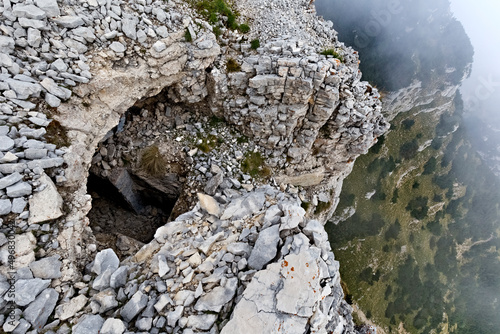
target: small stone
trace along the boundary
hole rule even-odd
[[[159,277],[163,277],[164,276],[169,272],[170,272],[170,268],[164,255],[158,255],[158,261],[159,269],[158,273]]]
[[[50,279],[59,278],[61,275],[61,271],[60,269],[62,264],[60,260],[58,255],[54,255],[56,256],[47,257],[37,261],[31,263],[29,266],[34,276],[39,278],[46,279]]]
[[[116,255],[112,249],[108,248],[97,253],[95,258],[93,267],[91,271],[99,275],[109,268],[113,269],[113,271],[117,269],[120,263],[119,259]]]
[[[15,184],[23,179],[23,177],[19,172],[15,172],[5,177],[0,179],[0,189],[4,189],[11,185]]]
[[[55,17],[60,15],[60,12],[59,7],[57,3],[57,0],[35,0],[35,2],[36,6],[43,10],[49,18],[50,17]]]
[[[45,93],[45,100],[47,104],[51,107],[56,108],[60,106],[61,102],[61,100],[55,96],[49,93]]]
[[[61,99],[66,100],[71,96],[71,91],[63,87],[58,86],[54,81],[53,79],[49,78],[44,78],[40,83],[49,93],[54,95]]]
[[[11,200],[7,199],[4,199],[0,200],[0,216],[2,215],[6,215],[10,213],[12,209],[12,204]]]
[[[52,180],[43,172],[39,179],[42,184],[47,186],[41,191],[35,193],[29,201],[30,211],[28,222],[29,224],[33,224],[56,219],[63,215],[62,209],[63,205],[63,200]],[[47,205],[47,203],[51,203],[51,205]]]
[[[100,331],[100,334],[121,334],[125,332],[126,328],[125,324],[121,320],[113,318],[108,318],[104,323]]]
[[[57,24],[62,26],[65,28],[75,28],[85,24],[85,23],[81,17],[77,16],[72,16],[69,15],[65,16],[61,16],[57,18],[53,19],[53,21]]]
[[[117,53],[121,53],[125,52],[126,48],[122,43],[118,42],[114,42],[109,46],[110,48],[110,49]]]
[[[10,138],[4,135],[5,136],[0,136],[0,151],[5,151],[3,152],[10,150],[14,147],[15,144],[13,140]]]
[[[67,71],[68,67],[66,63],[61,59],[58,59],[52,63],[50,67],[55,70],[59,72],[63,72]]]
[[[206,314],[202,315],[193,315],[189,316],[187,322],[187,326],[190,328],[202,330],[209,330],[215,322],[217,318],[218,317],[214,314]]]
[[[200,202],[200,207],[208,213],[214,216],[220,217],[220,209],[219,205],[216,200],[212,197],[201,193],[197,193],[198,198]]]
[[[99,334],[100,330],[104,323],[104,319],[98,315],[84,315],[76,325],[72,329],[72,334]]]
[[[39,329],[43,327],[46,323],[48,318],[54,309],[58,299],[58,293],[54,289],[50,288],[45,290],[24,310],[23,314],[25,319],[31,323],[35,329]]]
[[[164,42],[160,41],[158,41],[153,44],[153,48],[156,52],[160,53],[161,52],[167,48]]]
[[[127,303],[123,307],[120,312],[120,314],[126,322],[129,322],[143,310],[146,306],[148,302],[148,297],[140,291],[137,291]]]
[[[279,225],[274,225],[261,231],[256,242],[251,254],[248,260],[249,267],[253,269],[260,270],[276,256],[278,243],[281,240],[279,234]]]
[[[33,5],[15,5],[12,9],[12,14],[19,18],[23,18],[22,17],[31,19],[35,19],[40,20],[45,18],[46,17],[46,13],[44,11],[37,7]]]
[[[19,182],[11,186],[7,187],[7,196],[13,198],[30,195],[32,192],[32,188],[30,184],[26,182]]]
[[[76,297],[72,298],[69,302],[58,305],[55,312],[56,318],[58,318],[62,321],[66,320],[73,317],[76,313],[80,311],[87,303],[88,299],[85,295],[79,295]]]
[[[23,197],[20,197],[13,199],[12,204],[12,209],[11,209],[13,213],[21,213],[23,212],[25,207],[26,207],[27,202]]]
[[[110,286],[113,288],[119,288],[125,285],[127,281],[128,271],[128,266],[121,266],[111,275],[110,280]]]
[[[238,286],[238,278],[233,278],[229,279],[224,287],[217,286],[211,291],[200,297],[197,303],[195,304],[194,309],[198,311],[211,311],[218,312],[233,298],[235,293]]]

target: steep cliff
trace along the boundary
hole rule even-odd
[[[350,308],[343,299],[338,268],[323,226],[337,205],[343,180],[350,171],[357,156],[366,152],[387,129],[377,90],[361,80],[357,52],[338,42],[331,23],[317,17],[310,1],[240,2],[233,9],[223,1],[71,1],[39,0],[23,3],[4,1],[2,9],[1,100],[0,212],[3,224],[0,236],[2,325],[5,332],[50,331],[61,333],[185,332],[236,333],[256,332],[319,333],[355,333]],[[92,205],[111,193],[97,213]],[[90,171],[97,182],[87,184]]]

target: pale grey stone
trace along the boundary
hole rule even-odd
[[[88,50],[87,46],[84,44],[80,42],[70,38],[66,38],[64,41],[64,43],[69,49],[73,49],[74,50],[80,54],[83,54],[87,52]]]
[[[35,0],[35,4],[41,9],[45,12],[48,17],[55,17],[60,15],[60,12],[59,7],[57,3],[57,0]]]
[[[24,151],[25,155],[25,159],[27,159],[32,160],[45,158],[47,155],[47,149],[27,149]]]
[[[168,294],[162,294],[154,305],[154,307],[158,313],[162,311],[166,305],[171,304],[173,305],[173,301],[172,300],[169,296]]]
[[[218,217],[220,214],[220,209],[219,205],[216,200],[212,197],[201,193],[197,193],[198,198],[200,203],[200,207],[208,213],[210,214]]]
[[[0,216],[2,215],[6,215],[10,213],[12,209],[12,205],[11,200],[7,199],[1,199],[0,202]]]
[[[33,302],[40,292],[46,289],[50,284],[51,280],[43,280],[39,278],[35,278],[33,279],[19,279],[15,284],[16,293],[15,294],[15,303],[20,306],[25,306]]]
[[[93,32],[90,28],[86,27],[79,27],[77,28],[72,30],[72,33],[76,35],[77,36],[84,38],[87,42],[92,43],[96,38],[95,34]]]
[[[46,17],[46,13],[44,11],[37,7],[33,5],[15,5],[12,9],[12,14],[19,18],[24,17],[24,18],[35,19],[40,20],[45,18]]]
[[[26,167],[26,164],[24,163],[3,163],[5,164],[0,164],[0,173],[4,174],[10,174],[15,172],[19,172],[19,173],[23,172]]]
[[[152,325],[152,318],[148,317],[149,318],[143,318],[139,319],[135,322],[135,326],[141,331],[148,331],[151,329]]]
[[[30,46],[36,48],[40,46],[41,40],[41,34],[40,30],[32,28],[28,28],[28,30],[27,41]]]
[[[232,220],[240,219],[251,214],[255,214],[261,210],[266,200],[264,193],[260,192],[251,192],[249,196],[237,198],[230,203],[226,208],[221,216],[221,220],[234,219]]]
[[[97,253],[95,259],[94,264],[91,271],[99,275],[109,268],[113,269],[113,271],[117,269],[119,265],[119,260],[115,253],[112,249],[108,248]]]
[[[99,291],[106,289],[110,286],[110,278],[115,269],[116,268],[108,267],[107,269],[96,277],[92,285],[92,288]]]
[[[13,50],[15,45],[14,39],[11,37],[2,35],[1,37],[0,35],[0,51],[1,49],[3,53],[11,54]]]
[[[100,334],[121,334],[125,332],[126,328],[125,324],[121,320],[113,318],[108,318],[104,323],[101,329]]]
[[[159,53],[163,51],[167,48],[164,42],[160,41],[156,41],[153,45],[153,49],[157,52]]]
[[[303,208],[298,205],[289,203],[284,203],[280,205],[283,213],[283,217],[281,219],[280,231],[284,230],[288,230],[296,228],[299,224],[303,223],[305,214],[306,212]]]
[[[104,319],[98,315],[84,315],[76,325],[72,329],[72,334],[99,334],[100,330],[104,323]]]
[[[109,48],[115,52],[120,53],[121,53],[125,52],[126,48],[122,43],[118,42],[114,41],[116,42],[112,42],[109,47],[111,47]]]
[[[76,28],[85,24],[83,20],[83,19],[78,16],[75,16],[68,15],[64,16],[61,16],[57,18],[54,18],[53,21],[57,24],[62,26],[65,28]]]
[[[5,188],[14,184],[18,182],[23,179],[23,174],[22,176],[19,172],[15,172],[13,173],[0,179],[0,189],[5,189]],[[0,140],[1,142],[1,138]]]
[[[217,286],[211,291],[201,296],[193,308],[198,311],[211,311],[218,312],[234,297],[236,290],[238,286],[238,278],[230,278],[224,287]]]
[[[215,322],[217,318],[218,317],[214,314],[206,314],[202,315],[192,315],[188,317],[187,325],[189,329],[190,328],[202,330],[209,330]]]
[[[261,231],[255,244],[251,254],[248,260],[248,266],[253,269],[260,270],[276,256],[277,252],[277,247],[280,240],[279,231],[279,225],[274,225],[270,227]]]
[[[27,202],[23,197],[17,197],[19,198],[14,198],[12,201],[12,209],[11,209],[13,213],[22,213],[24,210],[26,206]]]
[[[118,302],[116,299],[116,294],[114,290],[112,289],[107,289],[105,290],[100,292],[92,297],[92,300],[96,302],[100,306],[94,310],[98,312],[99,313],[104,313],[108,311],[117,307],[118,306]]]
[[[170,327],[175,327],[178,321],[181,317],[183,313],[184,309],[184,307],[182,306],[176,306],[174,310],[167,313],[167,322]]]
[[[160,37],[164,38],[168,37],[169,33],[168,34],[168,30],[165,26],[161,26],[157,28],[156,27],[156,32]]]
[[[229,244],[227,247],[227,251],[237,256],[247,256],[250,254],[251,250],[251,246],[246,243],[242,242],[236,242]]]
[[[128,271],[128,266],[121,266],[111,275],[110,280],[110,286],[113,288],[118,288],[124,286],[127,281]]]
[[[63,321],[73,317],[76,313],[80,311],[87,303],[88,299],[85,295],[78,295],[67,302],[62,304],[58,305],[55,312],[56,317]]]
[[[63,215],[62,209],[63,205],[63,200],[51,178],[44,173],[42,173],[39,179],[40,182],[45,185],[45,188],[41,191],[34,193],[32,197],[29,200],[30,212],[28,220],[28,224],[33,224],[56,219]],[[51,203],[51,205],[47,205],[47,203]]]
[[[210,195],[214,195],[218,187],[222,184],[223,180],[223,175],[222,173],[218,173],[209,180],[206,185],[204,189],[204,192]]]
[[[19,18],[19,24],[24,28],[32,28],[40,30],[45,30],[47,27],[45,22],[41,20],[30,19],[26,18]]]
[[[56,108],[60,106],[61,102],[61,100],[55,96],[49,93],[45,93],[45,100],[50,107]]]
[[[132,16],[129,16],[122,19],[122,30],[125,35],[129,38],[135,40],[137,36],[136,28],[137,22],[138,21],[136,17]]]
[[[68,67],[66,63],[61,59],[57,59],[57,60],[53,62],[50,66],[53,69],[59,72],[63,72],[67,71]]]
[[[14,140],[13,140],[7,136],[3,135],[1,136],[0,137],[0,151],[4,151],[3,152],[10,150],[14,147],[15,143]],[[1,187],[0,189],[2,189]]]
[[[42,328],[46,323],[48,318],[54,309],[58,299],[58,293],[54,289],[50,288],[41,292],[35,300],[23,311],[24,318],[32,324],[34,328]]]
[[[61,73],[61,75],[60,76],[66,79],[69,79],[76,82],[83,83],[88,83],[89,81],[89,79],[80,75],[78,75],[67,73]],[[83,70],[82,73],[83,75]]]
[[[64,162],[64,158],[47,158],[49,159],[44,159],[29,161],[27,165],[29,169],[33,169],[39,167],[43,169],[57,167],[61,166]],[[39,137],[33,136],[37,139]]]
[[[71,91],[63,87],[58,86],[53,79],[49,78],[45,78],[40,82],[41,86],[47,90],[50,93],[64,100],[67,100],[71,95]]]
[[[18,100],[19,99],[26,99],[29,97],[37,97],[39,96],[41,91],[42,91],[42,87],[38,84],[33,83],[29,82],[11,79],[8,79],[4,82],[8,83],[10,88],[16,92]]]
[[[7,187],[6,191],[8,196],[12,198],[13,198],[30,195],[32,192],[32,188],[30,184],[26,182],[19,182],[11,186]]]
[[[148,302],[148,297],[140,291],[137,291],[127,303],[123,307],[120,312],[120,314],[126,322],[129,322],[141,312],[146,306]]]
[[[62,264],[60,260],[58,255],[54,255],[56,256],[46,257],[34,262],[30,263],[29,267],[35,277],[45,279],[50,279],[59,278],[61,275],[61,266]]]

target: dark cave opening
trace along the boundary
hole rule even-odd
[[[113,248],[118,253],[125,254],[133,248],[139,248],[142,244],[150,242],[153,238],[156,230],[167,223],[177,198],[175,195],[165,193],[152,187],[146,182],[135,176],[129,178],[133,181],[126,187],[118,188],[110,179],[101,177],[90,172],[87,185],[87,191],[92,197],[92,208],[88,215],[91,227],[98,242],[100,248]]]

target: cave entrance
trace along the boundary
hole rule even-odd
[[[134,254],[142,245],[151,241],[157,229],[168,222],[173,209],[181,193],[182,186],[185,180],[183,162],[178,160],[183,156],[161,134],[172,127],[175,120],[165,118],[165,111],[168,107],[163,102],[155,102],[131,107],[120,121],[119,125],[108,133],[100,143],[93,158],[87,183],[87,192],[92,196],[92,208],[88,215],[90,223],[100,249],[111,248],[121,257]],[[143,168],[144,152],[151,148],[155,149],[162,161],[162,170],[158,173],[151,173],[147,168]]]

